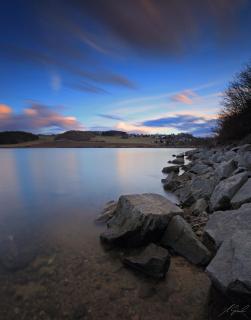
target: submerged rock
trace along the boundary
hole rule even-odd
[[[144,194],[122,195],[119,199],[115,215],[113,217],[108,223],[108,230],[101,234],[101,240],[106,243],[118,245],[129,246],[135,247],[155,241],[159,239],[164,231],[170,220],[174,215],[181,214],[183,211],[177,206],[161,195],[155,194],[148,193]]]
[[[207,272],[209,275],[214,285],[224,293],[232,293],[237,294],[250,295],[251,300],[251,230],[247,231],[238,231],[234,233],[231,237],[225,240],[219,249],[216,255],[207,268]]]
[[[228,209],[230,205],[231,200],[235,194],[247,180],[248,176],[246,172],[243,172],[230,177],[224,180],[223,180],[216,186],[210,199],[210,207],[212,211],[224,209]]]
[[[138,254],[133,256],[127,257],[122,260],[125,265],[137,270],[149,276],[156,278],[163,278],[168,270],[170,265],[170,256],[167,250],[161,247],[151,243],[142,251]]]
[[[243,204],[239,209],[235,210],[219,211],[212,214],[209,219],[204,229],[203,242],[207,244],[207,245],[215,250],[219,248],[223,241],[230,238],[236,230],[240,231],[251,230],[251,203],[247,204]]]
[[[179,216],[174,216],[170,222],[160,242],[163,247],[171,248],[176,252],[184,257],[191,262],[195,264],[199,264],[204,265],[208,263],[210,259],[211,255],[207,248],[204,246],[196,236],[191,227],[183,218]]]
[[[1,239],[0,244],[0,263],[6,270],[11,271],[17,271],[21,269],[26,268],[35,258],[37,254],[37,249],[35,245],[34,245],[30,242],[24,243],[16,241],[14,237],[13,236],[9,236],[4,239]]]

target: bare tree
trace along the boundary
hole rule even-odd
[[[224,142],[241,139],[251,133],[251,62],[241,71],[229,85],[228,89],[224,93],[223,101],[222,103],[223,107],[219,115],[216,131],[218,135],[219,141]]]

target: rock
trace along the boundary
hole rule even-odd
[[[242,167],[238,167],[233,173],[232,175],[235,175],[246,171],[246,168]]]
[[[116,211],[117,206],[117,202],[113,201],[109,201],[105,206],[103,211],[95,220],[96,223],[106,223],[112,218]]]
[[[182,205],[187,206],[191,206],[197,200],[201,198],[210,199],[210,197],[217,183],[217,180],[215,176],[210,173],[208,173],[203,175],[197,176],[192,176],[191,180],[181,184],[182,187],[176,190],[175,189],[175,194],[178,196],[180,201]]]
[[[189,171],[192,173],[200,175],[203,174],[208,173],[206,172],[213,170],[209,166],[202,163],[195,163],[195,165],[193,165]]]
[[[197,216],[201,214],[202,212],[206,211],[207,207],[208,209],[208,204],[206,200],[203,198],[201,198],[197,200],[194,204],[191,209],[193,215]]]
[[[231,206],[234,208],[239,208],[242,204],[251,202],[251,178],[249,178],[242,186],[239,190],[234,196],[231,201]]]
[[[180,165],[183,165],[184,163],[184,158],[177,158],[173,160],[169,163]]]
[[[238,294],[249,295],[251,300],[251,230],[247,231],[238,231],[233,234],[230,238],[225,240],[218,251],[216,255],[206,269],[214,285],[224,293],[231,293]]]
[[[219,178],[219,180],[221,180],[230,177],[236,168],[236,164],[234,160],[228,160],[230,161],[225,161],[220,164],[216,169],[215,172]]]
[[[184,153],[180,153],[182,154],[179,154],[175,157],[178,158],[184,158],[185,157]]]
[[[247,230],[251,230],[251,203],[247,204],[243,204],[239,209],[235,210],[219,211],[214,213],[210,215],[209,220],[206,225],[204,229],[203,242],[209,247],[215,250],[219,248],[223,241],[230,238],[236,230],[243,231]]]
[[[163,173],[168,173],[166,174],[173,172],[178,173],[179,171],[179,166],[171,166],[167,167],[164,167],[162,170]]]
[[[247,180],[248,179],[248,175],[244,172],[245,173],[240,173],[224,180],[223,180],[216,186],[210,199],[210,207],[212,211],[223,209],[228,209],[230,205],[231,200],[235,194]]]
[[[176,173],[172,172],[173,173],[170,173],[163,183],[165,184],[163,186],[165,190],[172,191],[176,190],[180,185],[179,177]]]
[[[238,165],[244,167],[248,170],[251,170],[251,153],[250,151],[248,152],[238,153],[237,159],[238,163]]]
[[[161,236],[172,217],[183,212],[180,208],[161,195],[148,193],[144,194],[140,194],[124,195],[119,198],[119,200],[115,215],[113,217],[108,223],[108,230],[101,234],[101,240],[106,243],[134,247],[146,244],[158,240]]]
[[[168,225],[166,230],[161,240],[161,245],[167,248],[171,247],[174,251],[181,255],[191,262],[195,264],[199,264],[204,265],[208,263],[210,259],[211,255],[207,248],[201,243],[192,230],[189,224],[180,216],[174,216]]]
[[[170,264],[170,256],[167,250],[152,243],[151,242],[144,250],[140,252],[140,254],[129,257],[124,258],[123,261],[124,264],[149,276],[156,278],[164,278],[167,271],[168,271]]]

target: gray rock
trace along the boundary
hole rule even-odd
[[[242,186],[239,190],[234,196],[231,201],[231,204],[233,208],[237,208],[241,206],[242,204],[246,203],[251,202],[251,178],[249,178]]]
[[[191,209],[193,215],[197,216],[201,214],[202,212],[206,211],[208,207],[208,202],[203,198],[201,198],[197,200],[194,204]]]
[[[210,207],[212,211],[224,209],[228,209],[230,205],[231,200],[235,194],[247,180],[248,178],[247,174],[245,172],[232,176],[231,177],[221,181],[215,188],[211,196],[210,201]]]
[[[233,173],[232,175],[235,175],[246,171],[246,168],[244,167],[238,167]]]
[[[179,154],[175,157],[178,158],[184,158],[185,156],[185,154],[183,153]]]
[[[249,295],[251,299],[251,230],[242,232],[238,231],[231,237],[225,240],[218,251],[216,255],[207,268],[207,272],[212,280],[213,284],[224,293],[229,293]]]
[[[207,248],[201,243],[192,230],[190,225],[180,216],[174,216],[168,225],[166,230],[161,240],[161,245],[168,248],[170,247],[176,252],[184,257],[194,264],[199,264],[204,265],[208,263],[210,259],[211,255]]]
[[[175,189],[179,188],[181,182],[179,181],[179,177],[175,172],[171,172],[173,173],[168,174],[167,178],[163,181],[163,186],[165,190],[172,191],[177,190]]]
[[[251,151],[251,144],[246,144],[244,145],[243,145],[238,148],[238,152],[244,152]]]
[[[236,155],[236,152],[235,152],[231,150],[229,151],[227,151],[224,155],[224,157],[225,161],[229,161],[234,159]]]
[[[238,156],[236,158],[238,162],[238,165],[244,167],[248,170],[251,170],[251,153],[250,151],[248,152],[244,152],[238,153]]]
[[[113,217],[108,223],[108,230],[101,234],[101,240],[107,243],[118,245],[130,246],[134,247],[146,244],[158,240],[161,236],[172,217],[183,212],[180,208],[161,195],[148,193],[144,194],[140,194],[124,195],[119,198],[116,214]]]
[[[113,201],[109,201],[105,206],[102,212],[101,213],[95,220],[96,223],[106,223],[112,218],[116,211],[117,203],[118,202]]]
[[[220,164],[216,169],[215,172],[219,178],[219,180],[221,180],[230,177],[236,168],[236,164],[234,160],[228,160],[230,161],[225,161]]]
[[[167,166],[169,167],[164,167],[162,170],[162,172],[167,174],[173,172],[177,173],[179,172],[179,168],[181,167],[177,166]]]
[[[168,271],[170,264],[170,256],[167,250],[152,243],[151,243],[142,251],[138,254],[133,256],[124,258],[123,262],[125,265],[137,270],[149,276],[156,278],[164,278],[167,271]]]
[[[209,220],[206,225],[204,229],[203,242],[209,247],[215,250],[219,248],[223,241],[230,238],[236,230],[242,231],[247,230],[251,230],[251,204],[243,204],[239,209],[235,210],[220,211],[216,212],[209,216]]]
[[[208,165],[201,163],[195,163],[191,168],[189,171],[192,173],[197,174],[199,175],[204,174],[212,170]]]
[[[170,163],[179,165],[183,165],[185,162],[184,163],[184,158],[177,158],[171,161],[170,162]]]

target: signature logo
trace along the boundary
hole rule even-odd
[[[220,314],[219,313],[218,318],[223,316],[224,315],[228,314],[231,318],[232,317],[235,315],[240,314],[247,319],[249,319],[246,314],[247,311],[250,307],[250,305],[247,305],[243,307],[239,305],[235,304],[232,304],[230,307],[225,310]]]

